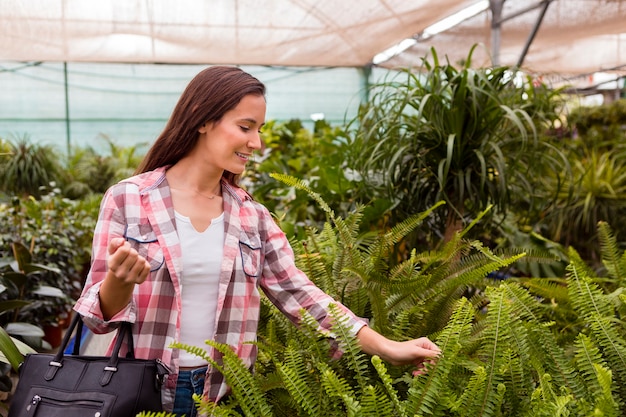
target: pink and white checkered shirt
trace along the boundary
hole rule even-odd
[[[94,234],[91,268],[82,294],[74,307],[94,333],[105,333],[116,329],[121,321],[133,322],[135,357],[145,359],[160,358],[172,371],[163,389],[163,405],[165,410],[171,411],[179,366],[178,351],[170,348],[170,344],[179,339],[180,329],[182,258],[170,190],[165,175],[167,166],[122,181],[109,189],[102,200],[99,217]],[[221,268],[218,301],[214,336],[207,334],[207,338],[230,345],[251,369],[257,356],[256,346],[245,342],[256,341],[260,312],[260,289],[294,323],[298,324],[301,309],[305,309],[318,321],[320,332],[330,331],[329,305],[334,304],[343,309],[350,318],[349,324],[355,333],[366,323],[314,285],[295,264],[293,252],[287,239],[264,206],[253,200],[244,190],[222,182],[225,231],[224,254]],[[125,237],[151,264],[152,270],[148,279],[135,287],[133,298],[129,305],[108,321],[104,321],[99,302],[99,289],[107,270],[107,245],[112,237]],[[203,393],[215,402],[229,392],[220,371],[209,367]],[[206,347],[215,358],[220,356]]]

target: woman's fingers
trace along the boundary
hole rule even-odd
[[[136,250],[131,247],[130,243],[121,238],[115,238],[110,241],[108,248],[109,253],[108,264],[109,270],[113,272],[114,276],[124,282],[141,283],[148,277],[150,270],[150,266],[148,262],[144,257],[140,256]]]

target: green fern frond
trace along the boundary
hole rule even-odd
[[[370,246],[368,253],[375,259],[384,259],[391,251],[391,249],[405,237],[418,227],[432,212],[445,203],[444,201],[439,201],[428,209],[420,213],[413,215],[394,226]]]
[[[338,216],[335,216],[334,212],[322,198],[319,194],[315,192],[307,186],[305,182],[289,175],[274,173],[271,177],[291,186],[306,192],[311,198],[317,202],[320,207],[327,215],[330,220],[334,224],[335,228],[332,232],[338,237],[342,250],[337,252],[333,264],[333,274],[335,277],[347,269],[360,270],[362,263],[362,257],[358,248],[359,246],[357,237],[359,226],[358,222],[361,217],[359,211],[346,220]],[[324,230],[329,230],[326,226]]]
[[[622,415],[620,411],[620,402],[615,400],[612,390],[613,385],[612,382],[612,372],[607,368],[599,364],[595,364],[597,379],[602,390],[601,395],[597,395],[595,405],[597,409],[593,411],[598,415],[598,411],[604,416],[610,417]]]
[[[184,350],[187,352],[207,361],[211,358],[206,349],[198,346],[194,346],[177,342],[173,342],[170,347],[177,349]]]
[[[598,223],[598,237],[600,244],[600,252],[603,264],[607,271],[609,276],[616,281],[616,283],[623,287],[626,286],[626,253],[625,251],[621,257],[618,248],[618,244],[608,223],[602,221]]]
[[[348,257],[353,254],[352,249],[358,246],[355,236],[358,229],[358,213],[356,219],[348,219],[347,221],[340,217],[335,215],[334,211],[328,205],[319,194],[314,191],[303,181],[292,176],[284,174],[272,173],[271,177],[284,183],[289,186],[299,189],[307,193],[312,199],[316,201],[319,206],[328,216],[335,226],[337,235],[340,237],[341,244],[349,250],[343,253]],[[338,265],[346,264],[353,264],[349,260],[345,261],[341,260]],[[343,270],[343,267],[334,269],[337,270]]]
[[[575,309],[583,318],[593,314],[603,317],[608,317],[614,314],[613,307],[597,284],[593,283],[591,278],[593,273],[583,261],[574,249],[569,248],[570,263],[567,268],[568,288],[570,298]]]
[[[339,300],[343,304],[347,306],[353,313],[360,317],[365,317],[369,315],[368,310],[372,310],[376,311],[381,309],[380,306],[384,305],[384,289],[377,292],[371,288],[370,290],[359,284],[358,286],[352,287],[348,290],[347,285],[344,289]],[[372,292],[378,295],[377,297],[369,296]]]
[[[362,412],[360,402],[352,397],[344,397],[343,399],[346,409],[346,417],[365,417]]]
[[[313,242],[313,246],[318,242],[312,238],[312,231],[309,230],[309,241],[295,243],[291,246],[302,250],[295,253],[295,258],[296,264],[307,276],[312,281],[325,292],[333,297],[339,297],[339,290],[336,286],[336,281],[333,276],[327,257],[333,258],[335,254],[320,253],[319,248],[311,248],[309,242]]]
[[[399,399],[397,391],[393,385],[393,381],[380,357],[375,355],[370,359],[382,383],[382,385],[385,391],[384,392],[389,400],[394,412],[392,415],[398,417],[405,417],[406,415],[404,408]]]
[[[573,396],[570,394],[560,396],[553,390],[554,386],[550,374],[544,374],[539,379],[539,387],[536,389],[531,398],[531,408],[533,411],[532,415],[550,417],[552,416],[565,417],[570,415],[569,405],[573,402]]]
[[[342,414],[347,415],[358,415],[360,408],[359,402],[355,398],[355,393],[348,381],[338,376],[336,372],[331,369],[324,363],[319,363],[317,366],[321,376],[321,384],[328,398],[335,401],[340,401],[342,406]]]
[[[504,376],[506,389],[505,398],[506,406],[508,410],[523,409],[523,405],[526,398],[528,398],[535,385],[534,372],[529,369],[529,364],[528,357],[524,356],[513,350],[509,350],[509,357],[508,362],[501,370]],[[521,343],[517,340],[516,345]]]
[[[565,259],[549,249],[528,247],[522,248],[511,248],[501,249],[497,251],[499,256],[512,255],[523,251],[527,255],[518,261],[518,267],[532,277],[560,277],[561,275],[556,272],[565,266]]]
[[[476,407],[475,400],[482,390],[483,390],[486,383],[486,372],[484,367],[478,366],[473,370],[473,374],[468,383],[467,386],[463,387],[463,393],[451,406],[451,410],[460,414],[461,415],[474,415],[475,413],[471,407]]]
[[[588,275],[589,271],[574,249],[570,249],[570,265],[568,265],[568,288],[573,305],[580,317],[590,330],[593,337],[602,348],[603,356],[614,372],[615,379],[623,397],[626,398],[626,344],[621,327],[614,321],[615,312],[612,304],[608,298],[597,285],[593,283]]]
[[[581,399],[585,397],[585,389],[577,370],[566,355],[566,353],[559,345],[554,334],[549,329],[537,322],[532,325],[528,325],[528,330],[529,344],[532,348],[529,354],[528,360],[539,375],[543,372],[550,374],[554,385],[571,394],[576,399]]]
[[[320,208],[330,216],[334,218],[334,212],[322,198],[319,194],[310,189],[307,184],[303,181],[295,177],[289,175],[277,173],[272,173],[268,175],[272,178],[282,182],[287,185],[304,191],[312,198],[316,201]]]
[[[320,359],[329,358],[331,346],[326,337],[320,334],[319,329],[319,324],[308,311],[302,309],[300,325],[295,333],[294,337],[300,346],[306,346],[308,351],[316,358]]]
[[[452,264],[470,250],[469,242],[462,239],[459,233],[453,235],[452,239],[444,244],[439,250],[423,252],[416,255],[418,261],[422,266],[424,270],[427,270],[437,266],[448,264]]]
[[[457,302],[457,306],[448,324],[435,341],[442,351],[441,358],[430,368],[426,374],[419,375],[411,380],[407,399],[405,403],[405,414],[409,416],[420,415],[432,415],[442,408],[442,397],[446,391],[444,388],[452,371],[451,366],[457,358],[462,347],[463,340],[467,337],[471,329],[471,324],[474,314],[472,307],[466,299],[462,298]]]
[[[207,340],[206,344],[214,348],[222,354],[222,363],[219,363],[212,358],[205,356],[210,365],[219,370],[224,376],[226,382],[231,388],[233,395],[237,400],[237,404],[247,415],[262,416],[272,416],[272,408],[267,402],[257,382],[251,372],[236,354],[229,345],[216,342],[211,340]]]
[[[368,385],[369,372],[366,357],[360,348],[357,338],[349,329],[347,325],[348,317],[341,313],[336,305],[332,304],[329,306],[330,314],[334,321],[331,329],[336,339],[343,354],[341,359],[347,364],[348,368],[355,372],[355,377],[362,390]]]
[[[510,332],[511,328],[509,324],[512,316],[512,307],[503,288],[489,287],[486,292],[490,302],[486,319],[486,326],[482,335],[483,341],[479,356],[484,358],[486,374],[484,389],[475,399],[479,415],[494,415],[499,406],[501,399],[498,395],[498,387],[503,384],[504,377],[500,372],[501,367],[506,364],[507,351],[513,342],[512,336]]]
[[[513,281],[502,284],[501,289],[510,300],[515,316],[511,318],[510,324],[516,343],[514,347],[521,360],[531,363],[539,375],[550,374],[554,384],[566,390],[577,398],[584,398],[585,392],[578,375],[578,374],[563,350],[559,345],[555,335],[549,328],[549,323],[542,323],[541,306],[538,300]],[[525,391],[530,387],[524,386]]]
[[[565,280],[559,279],[537,278],[513,278],[513,280],[519,283],[527,289],[533,294],[545,300],[552,300],[556,303],[561,306],[569,302],[569,297],[567,287],[565,284]]]
[[[482,212],[478,213],[468,226],[465,227],[458,233],[460,238],[462,238],[478,223],[479,223],[482,218],[492,209],[493,205],[494,204],[489,204]]]
[[[593,404],[598,408],[602,409],[605,415],[615,415],[619,408],[619,404],[615,401],[613,397],[615,389],[612,382],[612,374],[606,362],[603,358],[599,349],[589,337],[583,334],[579,334],[575,343],[575,361],[581,375],[585,382],[585,386],[587,403]]]
[[[415,250],[411,250],[409,258],[398,264],[389,270],[388,279],[391,289],[396,285],[403,285],[407,281],[412,281],[421,275],[420,271],[418,269],[418,263]]]
[[[346,396],[351,397],[355,396],[355,392],[349,382],[337,375],[335,371],[330,368],[327,363],[318,363],[316,365],[320,373],[323,387],[325,391],[329,396],[338,398]]]
[[[391,296],[386,300],[389,304],[388,310],[390,315],[390,326],[387,330],[394,340],[408,340],[416,336],[420,336],[427,333],[420,330],[426,328],[425,317],[427,313],[424,309],[423,303],[419,300],[409,300],[404,296]],[[401,298],[396,302],[395,297]],[[408,306],[402,306],[405,302]]]
[[[446,295],[459,288],[464,288],[472,284],[481,283],[489,273],[498,270],[514,263],[525,255],[521,254],[508,259],[496,258],[495,260],[491,260],[483,254],[465,256],[462,261],[452,265],[450,269],[446,271],[443,268],[433,273],[433,278],[430,284],[430,289],[424,294],[424,298],[440,299],[442,295]],[[443,272],[447,273],[442,276]]]
[[[394,406],[389,399],[380,388],[370,385],[365,388],[360,400],[361,415],[366,416],[389,417],[398,417],[398,415],[394,413]]]
[[[276,365],[278,372],[281,377],[285,387],[294,401],[300,405],[307,415],[312,416],[318,416],[320,404],[314,388],[318,384],[311,379],[306,365],[302,359],[300,350],[295,351],[289,346],[285,354],[285,359],[284,363],[277,363]]]

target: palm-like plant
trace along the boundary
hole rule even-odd
[[[59,170],[58,157],[53,147],[39,144],[31,143],[28,136],[14,138],[8,142],[8,152],[0,155],[0,190],[8,194],[40,196],[41,187],[46,187],[52,182],[56,181]]]
[[[623,126],[626,121],[626,99],[608,105],[576,109],[568,120],[572,133],[577,132],[577,136],[572,135],[566,143],[564,147],[571,165],[571,176],[567,176],[564,189],[558,194],[553,207],[544,213],[540,222],[547,227],[554,239],[575,247],[582,253],[584,258],[599,260],[596,226],[600,221],[613,222],[617,234],[623,236],[626,230],[622,223],[614,220],[626,216],[626,131]],[[547,172],[543,177],[546,183],[556,184],[559,179]]]
[[[539,132],[549,126],[556,117],[556,92],[548,90],[545,86],[534,87],[529,79],[520,79],[508,66],[485,69],[471,69],[472,48],[464,65],[459,70],[450,64],[440,63],[436,53],[432,50],[432,62],[424,60],[422,71],[403,70],[392,80],[375,85],[371,101],[364,105],[354,120],[351,164],[363,177],[366,191],[390,199],[395,203],[394,218],[400,219],[431,206],[437,201],[444,200],[448,203],[438,222],[447,242],[463,225],[492,203],[495,213],[504,213],[513,206],[528,208],[533,205],[538,167],[543,163],[560,167],[568,163],[554,146],[539,140]]]
[[[548,215],[554,219],[555,235],[556,240],[563,238],[566,244],[573,244],[586,241],[595,236],[596,225],[600,221],[608,221],[619,218],[626,213],[626,160],[612,152],[602,153],[592,150],[589,154],[582,158],[573,161],[572,195],[562,195],[557,204]]]
[[[90,146],[74,148],[68,157],[65,168],[61,186],[64,194],[70,198],[82,198],[90,194],[102,194],[114,183],[124,178],[131,176],[138,165],[143,155],[139,151],[146,143],[141,143],[126,147],[116,145],[112,139],[105,135],[99,136],[108,144],[108,155],[102,155]]]

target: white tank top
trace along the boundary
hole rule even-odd
[[[189,218],[176,212],[177,231],[181,242],[183,271],[181,283],[182,299],[181,325],[180,342],[208,350],[205,340],[214,338],[219,280],[223,254],[224,238],[224,213],[212,220],[210,225],[204,232],[198,232],[193,226]],[[206,361],[181,349],[180,354],[180,366],[193,367],[206,365]]]

